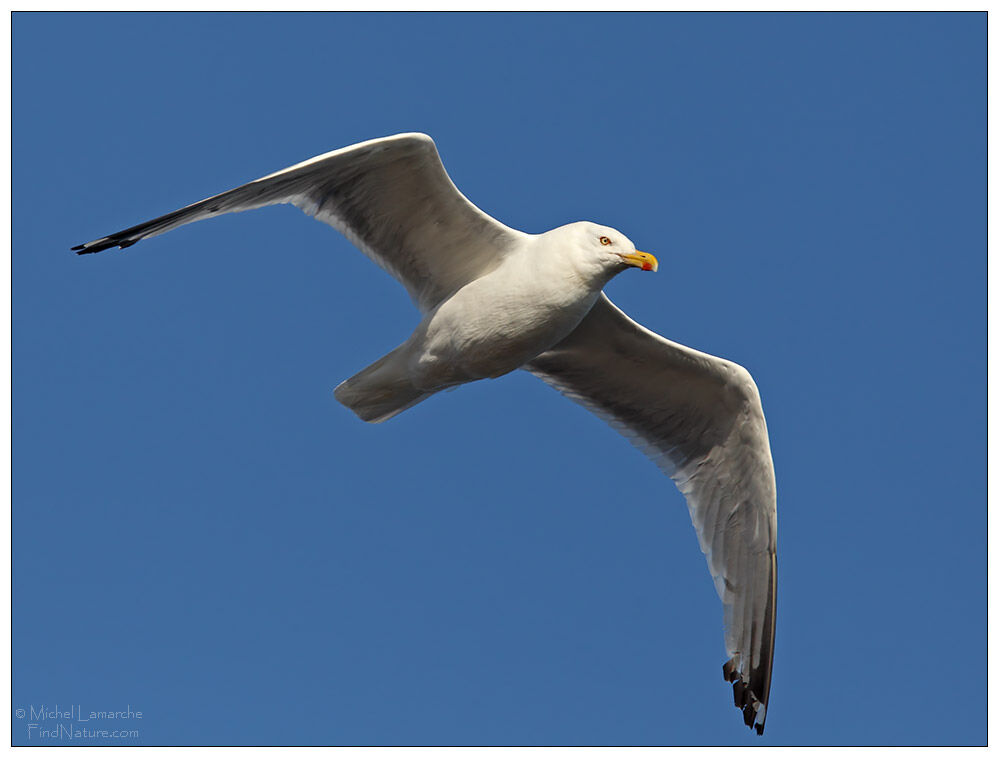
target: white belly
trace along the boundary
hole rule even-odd
[[[523,267],[503,267],[461,289],[428,315],[410,338],[410,375],[415,385],[430,391],[478,379],[500,376],[520,367],[564,338],[574,329],[594,304],[600,291],[577,286],[545,271],[532,271],[525,277]]]

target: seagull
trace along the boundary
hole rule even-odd
[[[726,661],[722,668],[746,725],[763,735],[770,691],[776,615],[776,485],[767,429],[757,385],[741,365],[672,342],[630,319],[601,291],[610,279],[629,268],[656,272],[659,262],[615,229],[584,221],[567,224],[541,234],[518,232],[484,213],[463,196],[446,173],[433,139],[423,133],[406,133],[354,144],[319,156],[130,228],[72,248],[80,255],[121,248],[201,219],[278,204],[291,204],[342,233],[366,255],[402,283],[423,316],[408,340],[334,389],[335,398],[366,422],[382,422],[445,389],[523,368],[607,421],[669,475],[683,495],[724,611]]]

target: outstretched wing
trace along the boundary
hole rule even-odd
[[[456,290],[492,269],[525,234],[507,227],[475,207],[456,188],[445,171],[431,137],[414,132],[373,140],[338,149],[152,220],[73,248],[80,254],[93,253],[116,246],[122,248],[188,223],[223,214],[278,204],[292,204],[341,232],[368,256],[402,282],[418,306],[426,312]]]
[[[722,668],[726,680],[733,682],[736,705],[743,711],[745,723],[763,734],[770,688],[776,612],[776,488],[768,436],[758,391],[749,373],[738,365],[668,341],[631,320],[602,294],[596,305],[571,335],[525,367],[530,371],[608,421],[665,470],[686,497],[692,520],[724,608],[726,649],[731,657]]]

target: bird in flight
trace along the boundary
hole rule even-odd
[[[196,220],[277,204],[292,204],[344,234],[360,250],[404,285],[423,317],[406,342],[335,388],[335,398],[365,421],[381,423],[443,389],[523,368],[598,415],[627,437],[669,476],[683,494],[724,610],[725,644],[729,658],[722,667],[746,725],[763,734],[770,690],[776,614],[776,486],[767,430],[758,389],[748,371],[736,364],[669,341],[630,319],[601,292],[610,279],[631,267],[656,272],[659,263],[615,229],[579,221],[536,235],[507,227],[470,203],[450,181],[430,136],[411,132],[372,140],[332,151],[146,222],[73,248],[81,255],[134,244]]]

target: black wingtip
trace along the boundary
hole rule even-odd
[[[743,714],[744,722],[747,727],[753,728],[754,724],[755,716],[756,715],[754,710],[750,704],[746,704],[743,708]]]
[[[100,252],[109,248],[118,247],[123,249],[136,243],[138,239],[119,238],[115,235],[72,247],[71,250],[76,251],[78,255],[88,254]]]
[[[734,657],[723,665],[723,676],[725,680],[732,683],[734,706],[742,712],[744,722],[747,727],[754,729],[757,735],[762,735],[764,731],[764,723],[766,711],[766,704],[762,703],[758,696],[751,687],[744,683],[737,669]],[[762,719],[757,722],[761,710],[763,714]]]

